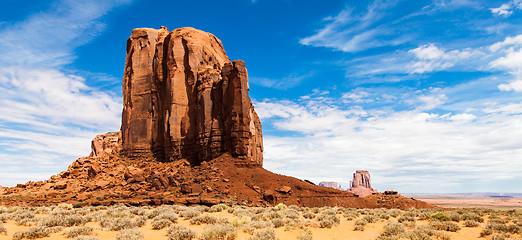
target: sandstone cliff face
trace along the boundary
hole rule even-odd
[[[369,172],[365,170],[356,170],[356,171],[353,175],[353,180],[352,180],[350,189],[347,190],[362,197],[364,197],[370,195],[373,193],[377,193],[378,191],[372,188],[371,185],[371,180]]]
[[[235,165],[248,166],[263,166],[261,125],[248,94],[248,77],[244,62],[238,60],[231,62],[227,56],[220,40],[211,34],[191,28],[180,28],[169,33],[166,27],[160,29],[140,28],[132,31],[132,35],[127,42],[127,54],[123,85],[124,107],[122,117],[122,153],[129,158],[153,158],[163,161],[172,161],[185,158],[195,165],[215,158],[226,152],[238,159]]]

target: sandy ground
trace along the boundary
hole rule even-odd
[[[396,221],[396,219],[391,218],[387,221],[381,220],[375,223],[371,223],[367,224],[364,231],[353,231],[354,220],[347,221],[342,215],[338,215],[341,219],[341,223],[333,228],[310,228],[314,239],[335,240],[348,239],[369,240],[373,240],[377,238],[383,230],[388,221]],[[462,229],[455,233],[451,232],[447,232],[451,237],[451,239],[458,240],[485,239],[478,237],[484,226],[484,222],[480,227],[470,228],[462,227]],[[160,230],[152,230],[150,219],[145,226],[138,229],[144,234],[145,239],[167,239],[166,233],[166,229]],[[305,230],[299,229],[287,230],[283,227],[275,229],[278,238],[282,240],[287,239],[297,239],[299,235],[303,234]],[[101,229],[98,223],[89,222],[85,225],[95,227],[95,236],[100,239],[105,240],[114,239],[118,231],[106,231]],[[18,226],[10,220],[3,224],[8,230],[8,235],[0,235],[0,240],[12,239],[12,235],[16,232],[28,228],[27,226]],[[190,225],[188,220],[179,219],[177,224],[188,227],[197,232],[201,233],[206,225]],[[55,233],[48,237],[39,239],[66,239],[62,233]],[[252,236],[242,230],[238,232],[238,240],[247,239]],[[212,215],[220,217],[232,217],[232,215],[225,212],[213,213]],[[417,221],[417,226],[428,224],[428,221]]]
[[[504,198],[493,198],[485,196],[473,195],[404,195],[408,197],[413,197],[419,200],[427,202],[434,205],[443,207],[452,208],[482,208],[505,209],[522,208],[522,197]]]

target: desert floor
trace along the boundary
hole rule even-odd
[[[362,209],[326,208],[303,208],[281,205],[265,208],[247,208],[239,206],[230,207],[226,206],[212,207],[198,206],[194,207],[176,206],[162,206],[158,208],[146,207],[130,207],[122,206],[75,208],[65,205],[57,207],[21,208],[14,207],[8,208],[0,207],[0,240],[7,239],[106,239],[181,239],[179,233],[166,226],[183,226],[194,231],[194,239],[362,239],[506,239],[520,239],[520,230],[522,222],[522,211],[515,209],[506,210],[480,209],[432,210]],[[86,227],[92,230],[84,236],[79,235],[66,238],[65,234],[72,229]],[[140,230],[136,236],[119,236],[121,230],[127,228]],[[145,223],[142,227],[132,221],[121,225],[112,220],[125,218],[137,222],[140,217]],[[55,229],[53,233],[41,233],[29,230],[38,226],[44,226],[40,229]],[[152,228],[161,221],[162,215],[166,220],[175,216],[175,220],[159,226],[157,231]],[[209,225],[227,228],[219,233],[210,233]],[[478,226],[465,227],[472,218]],[[439,228],[446,223],[449,229]],[[486,229],[492,230],[489,234],[485,234]],[[6,234],[2,234],[2,227],[6,230]],[[354,230],[358,224],[361,230]],[[386,226],[391,222],[395,227]],[[172,232],[169,238],[168,231]]]
[[[408,197],[413,197],[419,200],[427,202],[434,205],[449,208],[482,208],[505,209],[510,209],[517,208],[522,209],[522,197],[502,198],[494,198],[486,196],[474,195],[430,195],[427,194],[423,195],[404,195]]]

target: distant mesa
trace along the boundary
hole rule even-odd
[[[333,181],[323,181],[318,184],[320,186],[332,188],[340,190],[345,190],[341,188],[337,182]]]
[[[339,190],[336,184],[327,188],[294,178],[273,173],[263,169],[263,144],[260,120],[249,97],[248,76],[244,61],[230,61],[226,54],[221,41],[212,34],[188,27],[169,32],[165,26],[159,29],[145,28],[134,29],[127,42],[125,66],[123,81],[123,107],[121,131],[96,136],[91,143],[92,151],[89,156],[77,159],[66,170],[44,181],[31,182],[4,189],[0,193],[0,201],[4,205],[24,205],[39,206],[68,202],[78,206],[122,204],[131,205],[192,204],[211,205],[221,203],[254,206],[272,206],[279,203],[308,207],[337,206],[361,208],[427,208],[433,205],[400,196],[388,196],[382,195],[363,198],[349,192]],[[364,196],[356,189],[362,189],[366,192],[374,192],[370,185],[369,173],[356,172],[352,188],[357,195]]]
[[[353,179],[352,179],[350,187],[347,191],[351,192],[359,196],[364,197],[370,195],[374,193],[378,193],[378,191],[372,188],[371,185],[371,181],[370,174],[368,171],[364,170],[356,170],[356,171],[353,175]]]

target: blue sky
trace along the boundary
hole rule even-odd
[[[522,192],[522,37],[522,0],[479,1],[463,0],[401,1],[397,0],[349,1],[237,0],[233,1],[53,0],[3,0],[0,14],[0,185],[10,186],[30,180],[41,180],[66,169],[73,160],[90,152],[90,141],[96,134],[119,130],[122,106],[121,88],[126,42],[133,28],[166,26],[171,30],[180,27],[190,26],[212,33],[222,40],[230,58],[245,60],[249,72],[250,94],[263,125],[265,152],[265,168],[278,173],[316,181],[337,181],[346,187],[356,169],[370,170],[374,187],[380,190],[397,190],[401,192]]]

